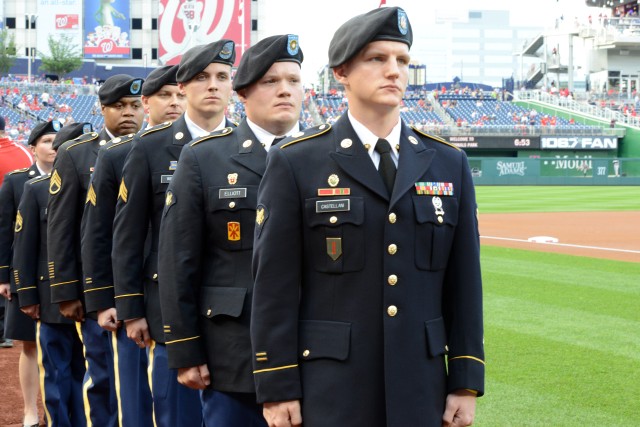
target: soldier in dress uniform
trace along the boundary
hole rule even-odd
[[[118,319],[124,321],[128,335],[140,348],[149,347],[148,357],[151,364],[151,385],[155,421],[158,426],[188,426],[201,424],[202,414],[199,393],[177,383],[177,372],[169,370],[160,310],[158,283],[158,243],[161,215],[167,187],[177,166],[180,153],[184,145],[194,138],[206,135],[212,131],[232,125],[224,116],[231,92],[231,68],[235,59],[235,46],[233,41],[225,39],[205,45],[194,47],[184,54],[179,65],[176,78],[187,99],[186,112],[173,123],[164,123],[148,129],[136,136],[124,165],[115,216],[112,259],[114,272],[116,308]],[[144,253],[149,223],[151,226],[151,253]]]
[[[19,284],[17,288],[21,311],[36,321],[38,354],[38,365],[42,380],[40,384],[46,423],[50,426],[82,427],[87,424],[82,393],[82,384],[85,373],[85,362],[82,350],[82,344],[73,321],[62,316],[57,304],[51,303],[51,299],[47,261],[47,210],[50,174],[28,180],[18,209],[22,222],[15,232],[14,267]],[[91,123],[72,123],[61,129],[55,136],[52,146],[54,153],[62,143],[92,131]]]
[[[131,148],[134,134],[129,134],[110,141],[99,150],[95,168],[84,210],[82,237],[82,257],[84,280],[84,293],[87,312],[98,312],[98,325],[112,333],[116,382],[120,385],[116,389],[120,426],[152,426],[152,400],[146,371],[148,365],[146,351],[140,348],[128,338],[122,323],[117,321],[114,296],[113,269],[111,260],[113,224],[118,193],[125,159]],[[163,122],[172,121],[181,116],[184,111],[185,97],[178,87],[176,80],[177,65],[160,67],[151,72],[143,83],[141,101],[148,115],[148,126],[152,127]]]
[[[168,189],[160,233],[158,274],[163,322],[170,368],[178,369],[178,382],[192,388],[202,390],[204,425],[232,427],[267,426],[256,402],[249,331],[252,290],[251,264],[253,233],[258,186],[265,170],[267,150],[272,149],[275,138],[297,133],[303,94],[300,71],[303,55],[296,35],[279,35],[266,38],[250,48],[244,53],[234,79],[234,87],[245,107],[246,117],[237,128],[228,128],[194,140],[183,149],[177,170]]]
[[[407,84],[412,32],[406,13],[398,7],[376,9],[347,21],[335,33],[329,48],[329,63],[338,82],[344,86],[350,109],[332,126],[322,125],[283,142],[268,153],[267,168],[258,193],[253,269],[255,278],[251,330],[257,395],[270,426],[426,427],[470,425],[474,418],[476,394],[483,394],[484,370],[481,280],[475,194],[466,154],[440,139],[410,128],[400,119],[400,107]]]
[[[144,117],[144,112],[140,98],[143,80],[122,73],[108,78],[99,90],[98,94],[105,123],[104,129],[99,133],[91,132],[60,146],[50,181],[50,195],[48,207],[48,263],[52,303],[58,303],[62,315],[80,323],[87,366],[86,384],[88,409],[92,425],[109,427],[118,424],[110,333],[98,326],[96,313],[87,313],[84,305],[83,278],[80,247],[81,241],[81,223],[85,202],[94,198],[94,192],[90,190],[90,178],[93,171],[99,148],[114,138],[137,132],[140,128]]]
[[[8,174],[0,188],[0,255],[2,259],[0,264],[11,266],[14,230],[20,229],[22,220],[17,210],[23,191],[25,182],[30,179],[50,172],[55,158],[55,153],[52,148],[52,142],[61,125],[58,121],[37,123],[29,136],[28,143],[36,161],[31,167],[17,170]],[[30,426],[38,423],[37,402],[38,384],[37,355],[35,339],[35,324],[33,320],[20,311],[19,301],[17,291],[18,280],[16,271],[9,272],[10,267],[6,269],[0,269],[0,275],[3,271],[11,274],[10,287],[7,278],[0,278],[0,292],[6,299],[5,338],[24,341],[19,360],[20,381],[24,403],[24,425]]]

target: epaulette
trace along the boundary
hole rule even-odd
[[[106,147],[105,146],[105,150],[108,150],[115,147],[132,141],[135,135],[136,134],[132,133],[127,135],[118,137],[113,139],[111,142],[112,144]]]
[[[64,144],[66,144],[70,142],[71,141],[75,142],[74,143],[67,146],[67,150],[71,149],[71,148],[94,140],[98,138],[99,134],[99,133],[95,132],[91,132],[79,136],[76,138],[65,142]]]
[[[8,175],[12,175],[14,174],[27,172],[30,168],[31,167],[27,167],[25,168],[17,169],[12,171],[8,173]]]
[[[173,122],[169,121],[159,124],[154,126],[146,130],[140,135],[141,137],[146,135],[160,130],[165,129],[171,126],[172,126]]]
[[[218,131],[211,132],[211,133],[205,136],[196,139],[189,144],[190,147],[194,146],[199,143],[205,141],[222,136],[230,135],[233,131],[233,127],[225,127],[225,128]]]
[[[47,174],[42,176],[34,178],[27,182],[31,185],[32,185],[38,182],[44,181],[50,179],[51,175],[49,174]]]
[[[442,138],[434,135],[428,134],[412,126],[411,128],[416,132],[422,135],[430,138],[436,141],[451,147],[459,151],[461,151],[462,150],[458,147],[448,142]]]
[[[299,142],[311,139],[320,135],[327,133],[332,127],[330,124],[323,124],[312,128],[306,129],[290,136],[294,139],[281,146],[280,149],[290,146]]]

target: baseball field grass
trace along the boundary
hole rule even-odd
[[[640,426],[640,263],[616,261],[498,247],[483,245],[481,254],[483,274],[486,368],[486,396],[479,398],[475,426]],[[640,189],[630,187],[477,187],[478,203],[482,212],[534,212],[602,210],[640,210]],[[637,229],[628,231],[640,235],[640,223]]]
[[[572,187],[556,186],[477,186],[476,191],[480,213],[538,212],[568,212],[591,211],[619,211],[640,210],[640,187],[634,186],[576,186]],[[640,235],[640,225],[637,233]]]

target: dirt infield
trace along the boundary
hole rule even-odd
[[[489,214],[479,214],[479,225],[482,245],[504,246],[522,249],[560,253],[583,256],[636,262],[640,262],[640,211],[629,212],[583,212],[539,213]],[[541,236],[555,238],[558,243],[541,243],[529,242],[528,239]]]
[[[625,261],[640,262],[640,212],[603,212],[508,214],[480,214],[479,221],[482,244],[517,248],[522,249],[560,253],[599,258],[604,258]],[[22,401],[18,378],[18,358],[21,348],[19,344],[11,349],[0,349],[0,426],[22,426]],[[531,242],[527,239],[540,236],[550,237],[558,240],[557,244]],[[43,410],[40,402],[40,412],[42,420]]]

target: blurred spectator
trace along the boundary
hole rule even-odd
[[[25,147],[14,142],[5,133],[6,122],[4,118],[0,116],[0,185],[2,184],[5,174],[14,170],[31,166],[33,163],[33,157],[30,151]]]

